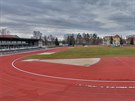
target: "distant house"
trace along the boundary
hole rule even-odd
[[[116,36],[105,36],[103,39],[103,45],[109,45],[107,46],[112,45],[119,46],[121,43],[121,37],[118,35],[114,35]]]
[[[121,42],[121,37],[119,35],[115,35],[114,37],[113,35],[113,45],[118,46],[121,44],[120,40]]]
[[[126,37],[126,43],[129,45],[135,45],[135,35],[130,35]]]
[[[133,39],[134,41],[134,46],[135,44],[135,38]]]
[[[111,39],[112,36],[106,36],[104,37],[103,38],[103,45],[111,45],[111,41],[110,43]]]

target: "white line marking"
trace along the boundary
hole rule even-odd
[[[40,74],[27,71],[23,70],[18,68],[14,65],[16,61],[22,58],[21,56],[20,58],[18,58],[13,61],[12,62],[12,67],[19,71],[29,74],[36,75],[36,76],[40,76],[50,78],[57,79],[66,80],[73,81],[77,81],[90,82],[105,82],[114,83],[112,82],[117,83],[122,83],[120,82],[125,83],[135,82],[135,81],[115,81],[101,80],[92,80],[84,79],[70,78],[61,77],[46,75]]]
[[[102,86],[104,85],[100,86],[93,85],[81,84],[74,84],[77,86],[81,87],[94,88],[100,88],[104,89],[102,88],[107,89],[135,89],[135,86]]]

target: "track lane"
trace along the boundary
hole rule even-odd
[[[135,97],[135,90],[133,89],[112,89],[90,88],[86,86],[81,86],[75,85],[80,83],[82,84],[84,83],[85,85],[85,82],[72,81],[69,82],[69,81],[53,79],[41,77],[36,76],[28,74],[18,71],[13,68],[12,69],[11,63],[14,59],[27,55],[35,53],[34,54],[37,52],[33,52],[31,53],[27,53],[9,56],[2,57],[2,59],[0,56],[0,65],[1,63],[0,70],[1,71],[0,78],[0,87],[2,90],[0,96],[0,100],[3,101],[115,101],[134,101]]]

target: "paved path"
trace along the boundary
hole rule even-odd
[[[19,70],[15,69],[12,65],[12,62],[18,58],[28,55],[33,54],[45,52],[54,52],[61,51],[66,49],[68,48],[56,48],[58,49],[44,50],[46,51],[42,50],[39,51],[26,53],[7,56],[1,56],[0,59],[0,101],[134,101],[135,97],[135,57],[103,57],[99,63],[88,68],[84,68],[83,66],[77,66],[65,65],[46,63],[33,62],[33,63],[22,62],[21,60],[17,60],[14,64]],[[29,71],[27,72],[35,73],[31,74],[26,72],[19,71],[20,69],[24,71]],[[45,77],[46,75],[51,76],[49,77]],[[54,77],[61,77],[59,78],[52,78]],[[33,75],[35,74],[40,74],[41,75]],[[39,76],[42,75],[44,76]]]

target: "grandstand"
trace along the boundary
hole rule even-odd
[[[0,35],[0,53],[2,54],[9,53],[15,51],[13,52],[18,51],[27,50],[41,48],[42,46],[42,40],[38,39],[23,38],[21,38],[16,35]]]

